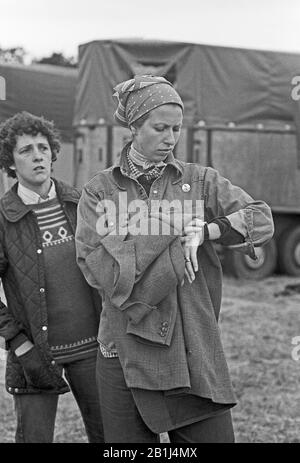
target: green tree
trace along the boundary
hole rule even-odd
[[[50,64],[59,66],[72,67],[76,67],[77,65],[76,59],[73,57],[65,57],[62,53],[54,52],[53,52],[51,56],[45,57],[42,58],[38,60],[34,60],[35,63],[44,64]]]
[[[24,49],[25,48],[17,46],[19,47],[5,48],[0,47],[0,63],[11,63],[15,64],[16,63],[20,64],[24,64],[24,59],[27,53]]]

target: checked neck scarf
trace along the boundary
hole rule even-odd
[[[160,161],[159,163],[155,163],[150,161],[144,156],[138,152],[131,146],[127,153],[127,159],[129,168],[132,176],[136,179],[142,177],[146,179],[147,181],[151,181],[161,176],[166,165],[165,161]]]

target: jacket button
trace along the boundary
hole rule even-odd
[[[42,330],[45,331],[47,331],[48,327],[47,329],[47,326],[42,326]]]
[[[41,254],[42,252],[41,248],[40,250],[39,248],[37,251],[37,254]]]
[[[164,322],[160,325],[162,325],[162,327],[168,327],[169,325],[169,323],[168,322]]]
[[[55,365],[56,362],[53,360],[51,361],[51,365]]]
[[[11,392],[12,390],[12,388],[10,387],[8,387],[8,391]]]
[[[191,188],[192,187],[188,184],[184,184],[183,186],[182,184],[182,188],[183,192],[189,192]]]
[[[18,387],[17,389],[16,387],[14,390],[15,393],[18,393],[19,391]]]
[[[45,291],[45,289],[44,288],[40,288],[40,293],[42,293],[42,295]]]

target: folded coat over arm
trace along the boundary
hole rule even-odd
[[[89,227],[89,250],[85,246],[87,221],[85,217],[86,211],[79,209],[79,223],[76,236],[78,261],[85,274],[90,275],[89,281],[109,298],[112,305],[124,313],[127,319],[127,332],[160,345],[170,345],[174,328],[177,309],[175,304],[162,303],[183,280],[185,265],[183,251],[178,234],[179,230],[173,229],[171,235],[135,235],[130,233],[130,224],[127,233],[124,229],[116,234],[116,227],[104,236],[99,236],[96,225],[93,232]],[[162,229],[162,223],[166,218],[150,217],[144,218],[145,225],[141,225],[141,229]],[[167,322],[169,327],[167,336],[160,336],[158,329],[162,322]],[[85,255],[85,251],[91,251]]]

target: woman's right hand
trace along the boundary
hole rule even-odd
[[[22,354],[18,356],[18,359],[23,368],[24,373],[28,384],[36,388],[49,390],[54,388],[53,381],[42,359],[38,348],[30,342],[32,348],[29,348]]]

